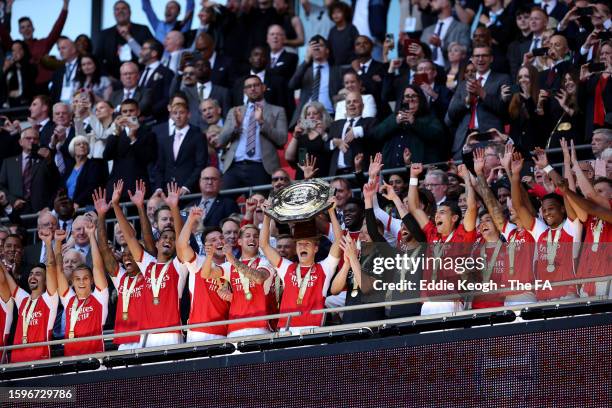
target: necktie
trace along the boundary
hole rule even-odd
[[[123,99],[124,101],[128,99],[131,99],[132,97],[132,95],[133,91],[127,90],[125,90],[124,95],[124,99]]]
[[[354,118],[351,118],[349,121],[348,127],[347,127],[345,132],[343,136],[343,140],[344,138],[349,131],[350,130],[352,129],[354,121]]]
[[[29,154],[26,158],[26,164],[23,170],[22,177],[23,183],[24,199],[29,200],[31,196],[32,178],[33,175],[32,170],[32,158]]]
[[[204,216],[205,217],[207,215],[212,203],[212,199],[206,199],[203,204]]]
[[[594,107],[594,111],[593,124],[596,125],[603,126],[605,122],[605,108],[603,98],[604,91],[606,87],[609,77],[605,77],[601,75],[597,83],[595,90]]]
[[[256,129],[257,123],[255,119],[255,104],[251,104],[249,108],[248,120],[247,129],[247,137],[246,150],[247,156],[251,157],[255,155],[256,143]]]
[[[539,48],[540,40],[540,38],[535,38],[534,36],[532,47],[530,51],[534,49]]]
[[[55,155],[54,160],[60,174],[64,174],[66,169],[66,166],[64,161],[63,156],[59,148],[58,149]]]
[[[367,68],[365,64],[361,64],[360,67],[360,75],[364,75],[366,72],[366,68]]]
[[[146,84],[148,78],[149,70],[150,72],[150,67],[147,67],[144,72],[140,82],[139,86],[144,87]]]
[[[320,84],[321,78],[321,72],[322,66],[318,64],[315,68],[315,73],[312,88],[312,95],[311,100],[314,101],[318,101],[319,99]]]
[[[548,16],[549,14],[549,6],[546,4],[544,4],[543,6],[543,10]]]
[[[203,84],[198,84],[199,90],[199,95],[200,101],[204,100],[205,99],[204,95],[205,89],[205,85]]]
[[[433,48],[432,53],[432,58],[435,62],[438,59],[439,49],[437,46]],[[442,40],[440,37],[441,35],[442,28],[444,24],[441,20],[438,24],[436,31],[436,35]]]
[[[471,108],[471,112],[470,121],[468,127],[468,129],[475,129],[476,127],[476,116],[478,101],[477,103],[478,99],[476,96],[472,96],[470,104]],[[482,77],[478,75],[477,80],[481,86],[482,84]]]
[[[174,138],[173,143],[173,149],[174,159],[177,160],[181,143],[181,140],[182,132],[178,130],[175,130]]]
[[[278,58],[276,57],[272,57],[271,60],[270,65],[271,67],[275,67],[276,63]]]

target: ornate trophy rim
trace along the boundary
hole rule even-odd
[[[325,211],[333,205],[328,202],[329,198],[333,193],[333,189],[330,184],[323,180],[319,179],[314,179],[310,180],[303,180],[294,182],[278,191],[270,194],[271,206],[264,212],[276,221],[281,223],[306,221],[313,218],[319,213]]]

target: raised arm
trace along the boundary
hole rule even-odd
[[[188,217],[179,234],[176,241],[176,250],[178,258],[181,262],[191,262],[195,257],[195,253],[189,243],[190,238],[193,227],[203,216],[203,209],[199,207],[195,206],[190,209]]]
[[[204,263],[201,268],[200,273],[202,278],[207,279],[215,279],[219,278],[223,276],[223,270],[219,266],[213,265],[213,257],[214,249],[211,243],[205,243],[204,246],[206,256]]]
[[[596,203],[583,197],[569,189],[566,183],[563,180],[558,186],[564,193],[567,198],[572,201],[573,205],[579,206],[583,209],[588,213],[605,221],[612,224],[612,212],[610,209],[600,206]]]
[[[499,202],[491,190],[484,175],[484,149],[479,148],[474,150],[473,154],[474,158],[474,169],[477,177],[474,180],[474,187],[476,191],[484,201],[488,212],[491,216],[499,232],[503,231],[506,221],[501,204]],[[513,146],[510,144],[506,144],[506,155],[509,151],[509,158],[511,158]]]
[[[170,209],[172,214],[175,232],[176,236],[180,235],[183,223],[181,216],[180,217],[179,202],[181,188],[176,182],[167,183],[167,187],[168,195],[163,199]]]
[[[46,289],[49,295],[54,295],[57,291],[57,283],[56,270],[55,257],[53,251],[52,245],[53,235],[49,229],[40,229],[38,232],[40,238],[45,246],[46,254],[45,265],[46,263]]]
[[[258,284],[261,284],[270,277],[270,273],[268,269],[262,268],[253,268],[246,265],[240,261],[235,258],[232,252],[232,248],[228,245],[225,245],[223,249],[227,260],[241,273],[250,280],[254,281]]]
[[[153,235],[151,224],[148,217],[147,218],[146,209],[144,203],[144,199],[146,191],[146,183],[142,180],[137,180],[134,194],[128,189],[128,194],[132,203],[134,203],[138,212],[144,246],[146,251],[151,254],[156,254],[155,241]]]
[[[418,176],[422,173],[423,169],[423,165],[420,163],[413,163],[410,168],[410,182],[408,194],[408,210],[415,218],[418,223],[420,228],[423,229],[429,222],[429,218],[425,212],[420,208],[420,204],[418,194]]]
[[[572,139],[571,144],[571,160],[573,165],[573,169],[576,175],[576,180],[579,187],[583,195],[588,199],[605,208],[610,208],[610,204],[608,200],[604,197],[596,192],[593,186],[588,179],[580,167],[577,158],[577,156],[574,144]]]
[[[546,153],[542,148],[536,147],[535,152],[536,155],[534,159],[536,166],[543,170],[550,178],[554,184],[554,185],[558,185],[562,183],[563,177],[555,170],[549,164]],[[563,198],[568,218],[571,220],[577,219],[577,215],[573,207],[564,194]],[[568,186],[570,185],[568,182]]]
[[[104,265],[101,257],[96,238],[96,227],[94,223],[89,223],[85,228],[87,235],[88,233],[89,238],[92,256],[93,266],[93,274],[95,286],[100,290],[106,289],[108,285],[106,277],[104,270]]]
[[[97,222],[97,237],[99,249],[106,271],[110,276],[116,276],[118,264],[108,244],[108,240],[106,228],[106,214],[110,208],[109,204],[106,200],[106,190],[100,186],[92,195],[94,206],[98,215]]]
[[[524,202],[525,198],[522,191],[521,180],[521,173],[523,166],[524,160],[521,154],[516,151],[513,155],[511,163],[511,196],[512,204],[522,225],[527,229],[531,228],[534,222],[534,216],[528,209]]]
[[[123,180],[119,179],[114,185],[113,195],[112,196],[111,201],[117,221],[127,243],[129,249],[132,255],[137,262],[143,259],[143,249],[137,238],[134,230],[123,213],[119,203],[123,188]]]
[[[54,252],[56,263],[56,269],[57,289],[60,296],[62,296],[66,294],[69,288],[69,284],[67,279],[63,271],[62,243],[67,237],[66,231],[62,230],[56,230],[54,234]]]
[[[330,288],[330,292],[332,295],[336,295],[340,293],[345,290],[346,290],[348,273],[350,268],[350,260],[347,253],[345,251],[344,256],[344,261],[341,269],[337,272],[332,281]]]
[[[336,258],[340,258],[341,254],[340,241],[341,237],[343,236],[342,229],[338,220],[335,212],[336,204],[335,198],[333,195],[331,198],[333,205],[328,209],[328,213],[332,224],[333,233],[335,238],[330,249],[329,254]]]
[[[464,216],[463,223],[464,228],[467,232],[472,231],[476,228],[477,210],[477,204],[474,189],[471,182],[470,172],[464,164],[458,165],[458,172],[459,176],[463,178],[465,186],[467,199],[467,208]]]
[[[398,211],[400,218],[404,218],[408,213],[408,212],[404,206],[402,201],[396,193],[392,186],[388,184],[383,182],[383,184],[380,189],[383,196],[386,199],[393,202]]]
[[[4,266],[2,262],[0,262],[0,296],[4,302],[8,302],[11,296],[15,292],[17,285],[10,273]]]
[[[270,227],[271,219],[266,212],[269,201],[264,204],[264,213],[263,224],[260,236],[260,246],[266,257],[271,264],[276,268],[280,263],[282,258],[275,248],[271,246],[269,241],[270,235]]]

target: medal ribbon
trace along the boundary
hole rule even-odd
[[[301,305],[309,282],[311,273],[315,265],[314,264],[309,267],[308,271],[302,279],[301,274],[301,266],[302,265],[298,264],[296,270],[296,278],[299,289],[298,296],[296,303]]]
[[[555,230],[554,238],[552,238],[551,228],[548,229],[547,236],[547,265],[548,263],[547,269],[554,269],[554,261],[556,257],[558,241],[560,240],[562,225]],[[553,271],[548,271],[551,272]]]
[[[156,279],[155,275],[157,264],[154,264],[151,270],[151,287],[153,294],[154,298],[159,298],[159,294],[163,280],[165,276],[170,265],[171,261],[167,261],[162,269],[158,278]]]
[[[441,258],[444,252],[444,244],[448,243],[452,238],[454,234],[455,231],[452,231],[443,243],[439,239],[434,245],[433,252],[434,258]],[[438,271],[435,261],[434,264],[434,268],[432,274],[432,281],[435,281],[437,277],[437,273]]]
[[[514,233],[510,238],[508,246],[509,271],[509,275],[513,276],[514,274],[515,257],[516,243],[516,233]]]
[[[129,276],[126,276],[124,283],[122,287],[122,311],[124,315],[128,313],[129,303],[130,303],[131,295],[133,292],[135,287],[138,280],[138,276],[134,277],[134,278],[131,284],[129,284]]]
[[[244,273],[237,267],[235,267],[236,272],[238,273],[243,290],[245,294],[245,298],[249,301],[252,297],[250,291],[250,279],[244,275]],[[249,268],[253,267],[252,266],[258,258],[256,257],[249,260],[247,266]],[[242,259],[240,261],[242,264]]]
[[[29,297],[22,313],[23,320],[22,331],[22,336],[25,343],[27,340],[27,335],[30,322],[31,322],[36,305],[39,298],[33,299]]]
[[[88,298],[85,299],[81,305],[77,308],[78,301],[78,297],[75,295],[73,303],[71,307],[70,323],[69,328],[69,334],[73,336],[68,338],[73,338],[74,334],[75,327],[79,316],[84,306],[87,302]]]
[[[604,223],[603,220],[598,220],[597,224],[594,230],[593,231],[593,239],[592,250],[593,252],[597,252],[600,239],[601,231],[602,233]]]
[[[494,252],[491,259],[491,262],[487,262],[486,247],[486,243],[481,247],[480,254],[483,259],[484,257],[486,268],[484,272],[486,273],[483,276],[483,282],[488,282],[492,273],[495,264],[502,246],[502,241],[498,240],[495,247]]]

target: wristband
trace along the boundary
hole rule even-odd
[[[552,166],[550,165],[548,165],[544,167],[543,170],[546,174],[548,174],[552,171],[554,170]]]
[[[418,186],[418,178],[414,177],[411,177],[409,181],[409,185],[412,186]]]

